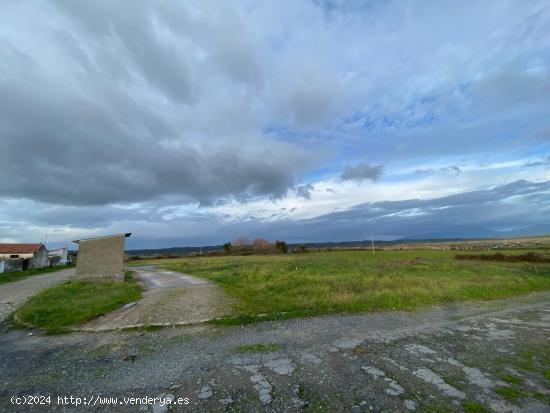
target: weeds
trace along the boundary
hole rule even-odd
[[[271,352],[275,351],[280,350],[282,346],[279,344],[275,343],[272,343],[268,344],[259,344],[241,345],[237,347],[236,347],[235,351],[240,353],[249,352]]]

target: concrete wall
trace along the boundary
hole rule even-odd
[[[9,260],[5,260],[4,263],[4,272],[11,272],[22,271],[23,269],[24,260],[22,259],[11,259]]]
[[[76,274],[76,278],[100,278],[123,279],[124,242],[125,238],[124,234],[115,236],[84,240],[79,240],[79,247],[77,259]]]

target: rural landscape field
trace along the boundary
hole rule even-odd
[[[168,269],[200,276],[213,281],[238,300],[232,314],[250,317],[265,313],[267,318],[325,314],[339,312],[354,312],[384,310],[412,310],[434,305],[467,300],[486,300],[506,297],[535,291],[550,290],[550,244],[547,249],[506,251],[511,255],[539,254],[542,263],[524,261],[510,262],[471,260],[456,260],[457,251],[435,250],[379,251],[374,254],[370,250],[350,251],[316,252],[301,254],[177,259],[140,262],[139,265],[156,264]]]

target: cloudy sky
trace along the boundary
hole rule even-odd
[[[282,238],[292,242],[354,240],[369,238],[432,237],[474,237],[550,233],[550,6],[547,0],[443,1],[363,0],[190,1],[92,0],[21,1],[4,0],[0,17],[0,242],[39,242],[48,234],[49,245],[63,245],[72,239],[130,231],[129,248],[217,244],[240,236]]]

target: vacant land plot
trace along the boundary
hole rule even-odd
[[[217,283],[239,301],[234,310],[235,315],[251,316],[263,313],[273,316],[277,313],[288,312],[284,317],[340,312],[353,312],[394,309],[414,309],[429,305],[465,300],[501,298],[534,291],[550,289],[550,264],[540,264],[536,269],[524,263],[492,262],[456,260],[454,251],[384,251],[374,254],[366,251],[341,251],[314,253],[262,256],[239,256],[192,258],[160,261],[156,263],[171,269],[207,278]]]

